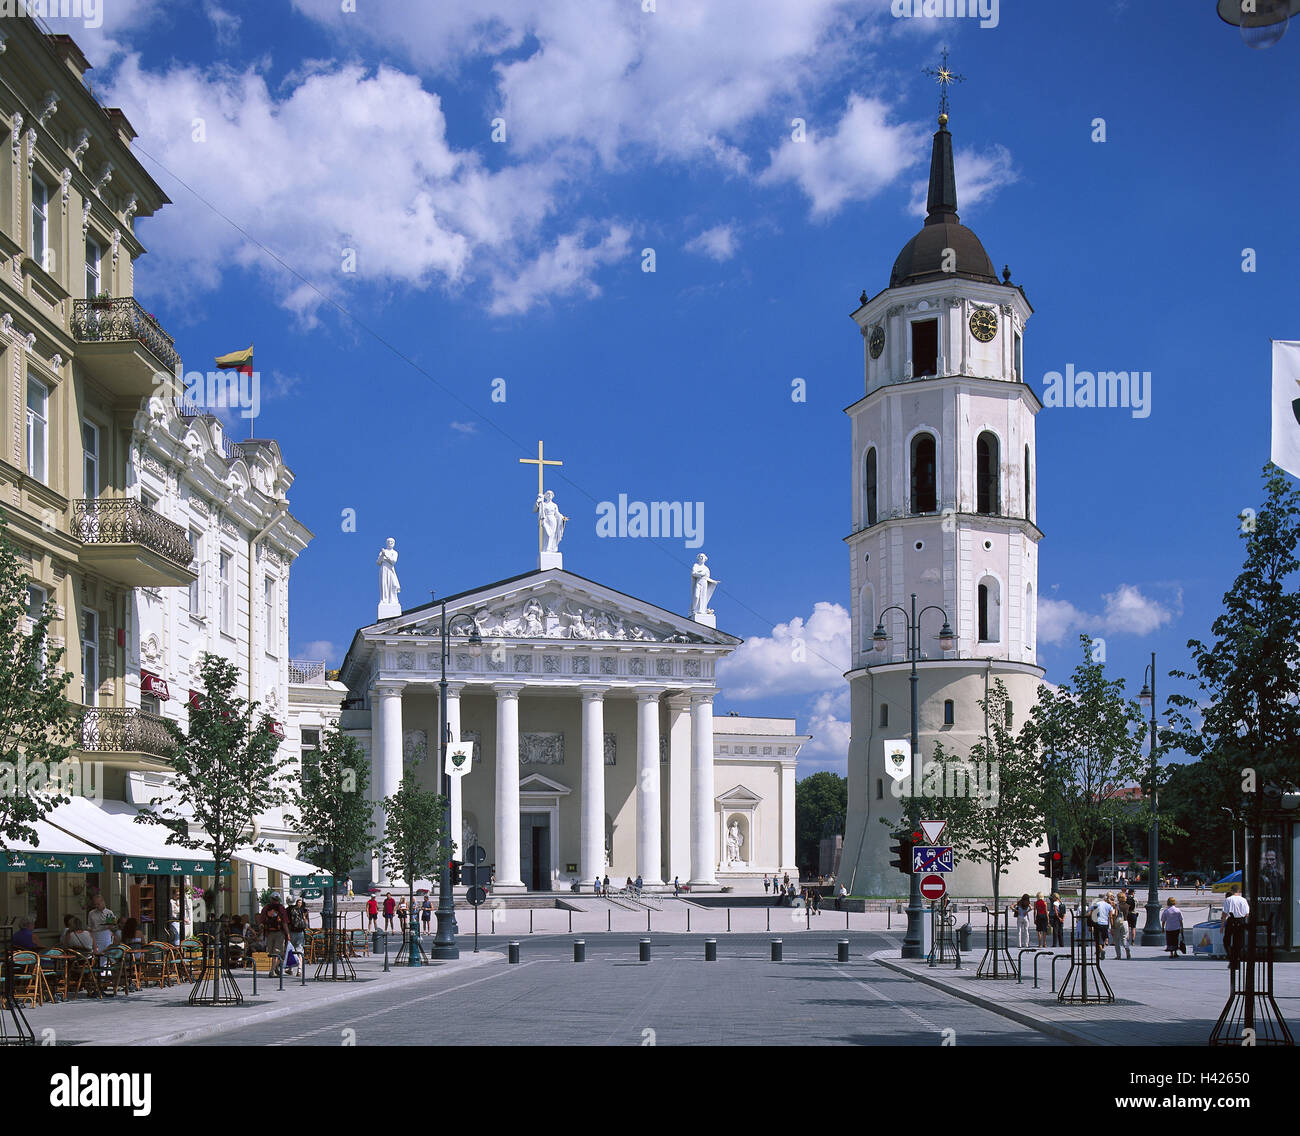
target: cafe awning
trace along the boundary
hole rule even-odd
[[[51,810],[46,818],[50,823],[112,856],[115,870],[136,874],[191,875],[213,875],[215,868],[213,860],[205,854],[165,843],[169,832],[161,826],[134,823],[139,810],[127,802],[107,801],[97,804],[85,798],[75,797]]]
[[[31,825],[36,831],[36,842],[10,838],[6,840],[7,848],[0,852],[0,872],[13,873],[39,872],[86,873],[100,872],[104,870],[103,858],[99,850],[43,820],[35,820]]]
[[[265,867],[293,877],[318,877],[327,878],[325,873],[311,864],[297,859],[279,851],[256,851],[246,846],[234,851],[233,855],[235,859]],[[291,883],[290,886],[305,886]]]

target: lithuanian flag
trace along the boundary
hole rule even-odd
[[[246,349],[233,352],[215,358],[214,362],[218,369],[234,369],[242,373],[252,375],[253,366],[254,348],[252,344]]]

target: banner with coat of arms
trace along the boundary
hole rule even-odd
[[[911,774],[911,761],[912,757],[910,741],[906,739],[899,740],[888,740],[884,741],[885,755],[885,770],[896,782]]]
[[[447,744],[445,766],[446,773],[450,776],[459,777],[464,775],[472,769],[473,741],[454,741]]]

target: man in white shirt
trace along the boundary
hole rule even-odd
[[[1235,971],[1238,967],[1250,910],[1248,902],[1241,896],[1237,885],[1232,885],[1229,895],[1225,899],[1221,915],[1221,927],[1223,934],[1225,949],[1229,959],[1230,969]]]
[[[1089,917],[1092,925],[1097,954],[1097,961],[1100,963],[1104,957],[1109,935],[1109,929],[1113,908],[1104,898],[1099,897],[1092,902],[1089,908]]]

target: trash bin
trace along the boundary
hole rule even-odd
[[[371,953],[377,955],[383,950],[383,946],[381,942],[381,934],[377,929],[372,931],[372,936]]]
[[[958,950],[965,952],[969,952],[972,948],[972,926],[969,922],[960,926],[957,931]]]

